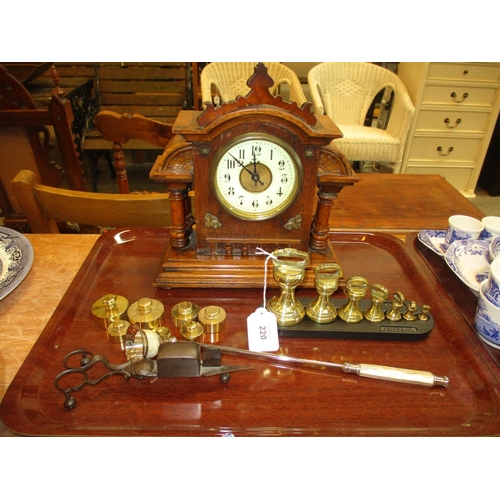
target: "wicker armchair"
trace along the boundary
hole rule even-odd
[[[346,63],[325,62],[313,67],[308,74],[308,81],[316,114],[327,114],[343,132],[343,138],[335,140],[335,144],[350,161],[372,161],[387,165],[396,173],[400,172],[403,153],[407,135],[414,112],[414,107],[404,85],[398,76],[392,72],[375,64],[362,62]],[[394,91],[393,103],[389,120],[386,129],[364,126],[366,114],[378,92],[388,88]]]
[[[202,103],[209,102],[213,102],[218,103],[218,101],[227,102],[235,99],[239,96],[246,96],[250,91],[247,82],[250,77],[253,73],[257,63],[251,62],[212,62],[203,69],[200,76],[201,84]],[[300,106],[307,101],[299,80],[296,74],[289,68],[283,64],[278,62],[271,62],[269,63],[264,63],[270,76],[274,80],[274,84],[270,91],[274,94],[279,94],[279,87],[285,84],[289,89],[289,100],[296,103]]]

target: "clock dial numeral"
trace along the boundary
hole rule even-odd
[[[299,177],[298,159],[285,143],[281,144],[279,140],[272,140],[262,134],[256,134],[256,137],[247,138],[229,147],[221,154],[214,168],[213,178],[216,195],[224,207],[240,218],[249,219],[262,219],[272,217],[284,211],[293,201],[298,191]]]
[[[261,147],[257,145],[258,146],[253,145],[252,148],[252,155],[259,156],[261,152]]]

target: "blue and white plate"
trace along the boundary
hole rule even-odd
[[[447,230],[421,230],[418,234],[418,239],[426,246],[440,256],[444,256],[446,252],[446,248],[444,245]]]
[[[26,276],[32,266],[34,255],[32,245],[26,237],[10,228],[0,227],[0,300],[2,299],[18,286]]]
[[[482,282],[488,279],[490,267],[489,246],[489,242],[482,240],[472,240],[458,240],[453,242],[449,247],[444,256],[446,262],[450,268],[473,292],[477,296],[479,296],[479,287]]]

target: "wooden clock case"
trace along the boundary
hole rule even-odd
[[[164,183],[171,199],[172,221],[170,242],[165,249],[154,285],[162,287],[234,287],[245,288],[262,287],[265,256],[259,254],[259,248],[270,253],[278,248],[292,247],[310,253],[312,267],[324,262],[337,261],[328,237],[330,209],[339,191],[345,186],[354,184],[358,179],[353,172],[347,159],[331,144],[332,140],[343,136],[337,126],[326,116],[315,116],[310,110],[312,104],[306,103],[301,107],[270,94],[269,89],[273,83],[264,65],[260,62],[248,82],[250,93],[217,107],[207,102],[205,111],[181,111],[173,127],[174,136],[151,170],[150,178]],[[287,143],[297,155],[302,167],[302,177],[298,194],[293,202],[285,211],[274,217],[263,220],[243,220],[230,213],[221,206],[214,195],[211,184],[211,172],[217,152],[230,142],[242,136],[256,133],[269,135]],[[313,286],[313,280],[305,278],[304,286]],[[272,272],[267,286],[277,286],[272,277]]]

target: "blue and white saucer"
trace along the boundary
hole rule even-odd
[[[447,230],[421,230],[418,234],[418,239],[427,247],[433,251],[440,256],[444,256],[447,250],[444,244]]]
[[[457,240],[450,245],[444,256],[446,262],[450,268],[471,290],[477,296],[479,296],[479,288],[481,283],[488,279],[490,270],[489,242],[482,240]]]

